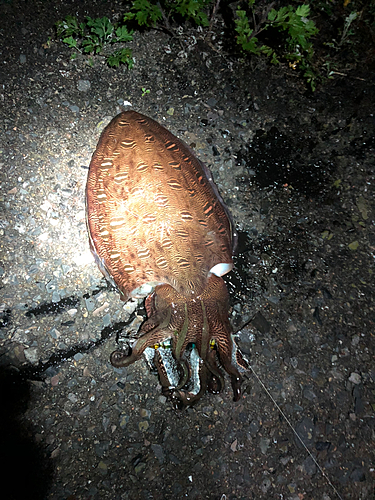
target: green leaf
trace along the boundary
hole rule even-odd
[[[202,10],[206,2],[201,0],[176,0],[171,4],[172,10],[173,10],[180,14],[180,15],[189,19],[193,19],[197,25],[202,25],[206,26],[209,24],[206,13]]]
[[[277,65],[275,64],[280,64],[280,62],[275,52],[273,52],[271,60],[271,63]]]
[[[158,6],[152,4],[147,0],[133,0],[132,10],[135,14],[135,18],[140,26],[144,25],[151,27],[155,25],[162,17],[162,14]],[[125,14],[124,20],[126,21],[127,14]]]
[[[269,57],[272,55],[273,51],[274,50],[270,47],[266,45],[264,45],[260,47],[260,49],[263,53]]]
[[[67,36],[74,35],[79,35],[81,31],[80,27],[78,24],[77,18],[74,16],[69,16],[69,15],[62,21],[60,21],[56,22],[57,32],[57,34],[59,37],[63,35]]]
[[[133,66],[134,62],[132,57],[132,53],[131,49],[127,48],[123,48],[115,52],[109,56],[108,55],[107,61],[108,65],[114,67],[118,67],[121,63],[123,64],[127,64],[130,70]]]
[[[77,48],[77,42],[71,35],[70,37],[64,38],[63,41],[65,43],[71,48]]]
[[[94,52],[94,51],[98,46],[101,47],[99,44],[99,38],[94,35],[91,36],[91,37],[87,39],[82,42],[82,46],[85,53],[89,53]]]
[[[102,43],[109,42],[114,29],[112,24],[107,17],[93,19],[89,17],[87,19],[87,23],[91,28],[91,32],[97,35],[101,39]]]
[[[132,37],[133,31],[132,29],[130,32],[129,32],[126,26],[121,26],[117,28],[116,31],[117,42],[128,42],[133,40],[133,35]]]
[[[274,9],[273,9],[269,12],[268,16],[268,20],[271,21],[275,21],[275,20],[277,16],[277,11]]]
[[[306,4],[299,6],[296,10],[296,14],[301,17],[308,17],[308,16],[310,13],[310,6],[307,4]]]
[[[296,7],[290,5],[275,9],[274,8],[269,11],[267,21],[260,19],[255,16],[254,20],[249,20],[247,11],[237,8],[235,20],[235,30],[237,33],[237,42],[244,51],[257,55],[262,54],[269,58],[272,64],[278,64],[281,57],[285,60],[299,63],[298,68],[306,79],[312,90],[315,90],[316,86],[317,76],[312,67],[311,61],[314,55],[314,48],[310,38],[319,31],[312,20],[307,18],[310,13],[310,7],[307,3]],[[263,45],[259,48],[257,36],[258,32],[266,30],[270,26],[281,33],[286,32],[285,34],[281,34],[279,44],[276,49]],[[248,0],[249,9],[253,16],[258,13],[257,8],[251,9],[255,2],[251,0]]]

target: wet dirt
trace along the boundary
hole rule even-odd
[[[121,12],[119,3],[68,3],[8,1],[0,4],[2,14],[1,129],[0,165],[1,185],[0,308],[2,461],[0,468],[3,488],[11,488],[11,498],[66,499],[325,499],[374,499],[375,389],[373,284],[374,280],[374,74],[337,76],[311,95],[291,70],[250,65],[213,49],[190,28],[178,40],[158,31],[136,33],[132,45],[136,63],[133,70],[107,68],[100,57],[94,57],[92,67],[84,56],[69,61],[70,51],[57,42],[45,45],[53,23],[71,13],[98,16]],[[231,297],[231,321],[241,349],[251,363],[240,402],[233,403],[229,382],[221,395],[206,394],[195,407],[177,412],[162,395],[156,374],[142,361],[121,370],[109,364],[109,355],[120,342],[135,334],[144,316],[143,304],[134,300],[124,305],[115,291],[105,283],[90,254],[85,223],[84,192],[88,166],[103,126],[123,107],[128,100],[135,110],[153,117],[186,142],[209,167],[240,233],[235,270],[225,277]],[[17,472],[23,477],[18,484],[13,479]]]

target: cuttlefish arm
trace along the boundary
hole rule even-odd
[[[230,324],[227,317],[228,305],[228,294],[223,279],[212,274],[207,281],[207,285],[202,294],[187,301],[186,297],[180,295],[170,285],[163,285],[156,287],[155,292],[147,299],[146,308],[149,317],[140,328],[138,340],[133,344],[130,354],[120,351],[114,351],[111,356],[111,362],[115,367],[127,366],[138,360],[147,348],[160,346],[166,344],[171,345],[172,354],[181,377],[177,386],[172,387],[159,356],[155,357],[161,383],[164,388],[169,390],[170,395],[190,405],[199,399],[207,388],[213,392],[220,392],[224,386],[224,378],[218,366],[218,361],[230,376],[235,400],[239,400],[242,378],[240,373],[248,368],[233,340]],[[196,348],[199,356],[197,374],[199,379],[198,392],[191,392],[186,386],[186,382],[192,378],[192,366],[186,356],[187,347],[192,345]]]

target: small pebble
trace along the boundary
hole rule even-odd
[[[151,444],[151,448],[153,451],[160,464],[163,464],[165,459],[165,457],[163,449],[161,445],[157,444]]]
[[[120,417],[119,424],[122,429],[126,427],[126,426],[129,421],[129,416],[124,414],[121,414]]]
[[[261,489],[263,493],[267,493],[267,492],[271,485],[271,480],[268,478],[264,478],[261,483]]]
[[[86,405],[86,406],[82,408],[79,412],[79,415],[84,416],[88,416],[90,413],[90,405]]]
[[[261,438],[260,441],[260,449],[262,453],[262,454],[266,454],[270,443],[270,439],[265,438]]]
[[[91,84],[90,81],[86,80],[79,80],[77,84],[77,86],[78,90],[82,92],[86,92],[91,88]]]
[[[146,465],[144,462],[139,462],[134,468],[136,474],[139,474],[140,473],[145,469]]]
[[[105,325],[105,327],[110,325],[111,323],[111,316],[110,314],[106,314],[103,318],[102,321],[104,327]]]
[[[361,383],[361,378],[360,374],[356,373],[357,372],[352,372],[349,378],[349,381],[357,385]]]
[[[296,357],[292,357],[291,359],[290,357],[290,363],[293,368],[296,369],[298,365],[298,359]]]
[[[73,393],[69,393],[68,396],[69,401],[71,401],[73,403],[77,403],[78,399],[77,395]]]
[[[141,409],[140,412],[140,416],[144,418],[150,418],[151,414],[151,411],[146,409]]]
[[[38,349],[36,348],[29,348],[24,350],[24,354],[28,362],[29,362],[33,364],[37,364],[39,360],[38,351]]]
[[[90,312],[94,311],[95,307],[95,300],[91,298],[86,298],[85,301],[86,308],[88,312]]]
[[[216,99],[212,97],[208,99],[207,102],[208,106],[212,107],[216,105],[217,103],[217,99]]]
[[[138,426],[139,430],[144,431],[142,432],[147,431],[148,427],[149,429],[149,422],[147,421],[143,421],[139,422]]]
[[[104,463],[106,462],[100,461],[98,465],[98,469],[104,474],[106,474],[108,469],[108,466]]]

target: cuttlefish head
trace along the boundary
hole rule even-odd
[[[241,374],[248,368],[246,363],[234,342],[228,316],[229,301],[227,289],[221,277],[211,274],[208,278],[206,286],[202,293],[187,300],[186,296],[179,294],[171,285],[161,285],[156,287],[154,292],[146,299],[147,320],[141,326],[138,338],[131,348],[131,352],[114,351],[111,356],[111,363],[117,367],[127,366],[136,361],[150,348],[154,350],[153,362],[158,370],[160,380],[165,395],[185,405],[193,405],[208,390],[213,393],[220,392],[224,387],[224,377],[220,367],[223,367],[230,377],[235,401],[240,398],[242,378]]]

